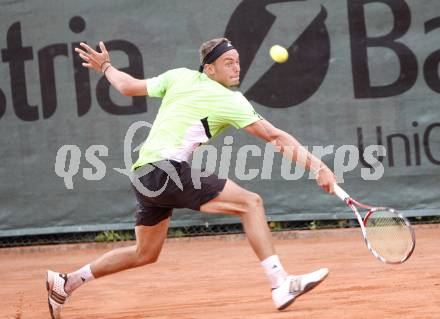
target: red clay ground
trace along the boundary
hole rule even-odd
[[[330,268],[330,276],[313,291],[302,296],[283,312],[278,312],[273,307],[267,282],[260,265],[244,238],[238,235],[168,240],[158,263],[100,279],[89,283],[76,291],[65,308],[64,318],[160,318],[184,319],[195,318],[211,319],[224,318],[260,318],[264,319],[287,318],[341,319],[346,318],[440,318],[440,225],[416,226],[417,245],[413,256],[404,265],[394,266],[383,264],[370,255],[360,236],[359,229],[305,231],[274,234],[276,248],[286,268],[296,274],[311,271],[323,266]],[[74,270],[115,246],[116,244],[69,245],[44,246],[14,249],[0,249],[0,318],[49,318],[45,285],[45,270],[69,271]],[[119,246],[133,243],[120,243]]]

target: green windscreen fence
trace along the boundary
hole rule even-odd
[[[82,40],[94,47],[102,40],[106,43],[114,66],[138,78],[153,77],[169,69],[183,67],[199,69],[198,49],[204,41],[221,36],[229,38],[240,53],[241,83],[238,88],[250,101],[257,112],[280,129],[290,133],[334,170],[342,187],[361,201],[375,205],[395,207],[408,216],[431,216],[440,214],[440,73],[440,2],[435,0],[399,1],[392,0],[220,1],[209,0],[125,1],[0,1],[0,237],[131,228],[136,203],[127,170],[137,157],[137,147],[145,140],[160,105],[160,99],[121,96],[102,75],[82,67],[74,49]],[[348,218],[352,215],[335,196],[328,195],[318,187],[312,175],[282,158],[271,145],[230,127],[210,145],[203,146],[193,155],[192,164],[215,172],[262,196],[269,220],[280,221]],[[231,216],[209,215],[187,210],[175,210],[171,225],[178,226],[235,223],[240,221]],[[276,43],[289,50],[289,59],[283,65],[273,62],[267,52]]]

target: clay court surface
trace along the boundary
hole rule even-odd
[[[362,240],[358,229],[304,231],[274,233],[276,248],[286,268],[294,274],[308,272],[323,266],[330,268],[330,276],[313,291],[302,296],[284,311],[278,312],[273,307],[267,283],[262,268],[242,235],[172,239],[168,240],[158,263],[95,280],[77,290],[65,308],[64,318],[205,318],[262,318],[266,319],[281,318],[440,318],[440,225],[422,225],[416,227],[417,244],[413,257],[403,265],[395,266],[383,264],[370,255]],[[79,244],[0,249],[1,270],[0,275],[0,318],[49,318],[45,285],[45,270],[49,268],[59,271],[73,271],[111,248],[132,243],[113,244]]]

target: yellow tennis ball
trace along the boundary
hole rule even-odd
[[[288,51],[283,46],[277,45],[273,45],[270,49],[269,53],[271,57],[274,61],[278,63],[282,63],[286,62],[289,56]]]

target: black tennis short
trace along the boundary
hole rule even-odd
[[[222,191],[226,183],[226,179],[222,179],[211,173],[209,175],[204,171],[197,170],[193,168],[186,162],[180,162],[169,160],[148,164],[152,170],[148,173],[138,178],[139,183],[131,183],[138,202],[135,214],[136,225],[152,226],[171,216],[173,208],[187,208],[195,210],[200,210],[200,206],[214,198]],[[135,170],[135,174],[142,175],[144,167]],[[177,185],[175,176],[176,172],[181,185]],[[166,187],[162,188],[166,183]],[[178,188],[182,185],[182,189]],[[201,177],[201,175],[208,175]]]

